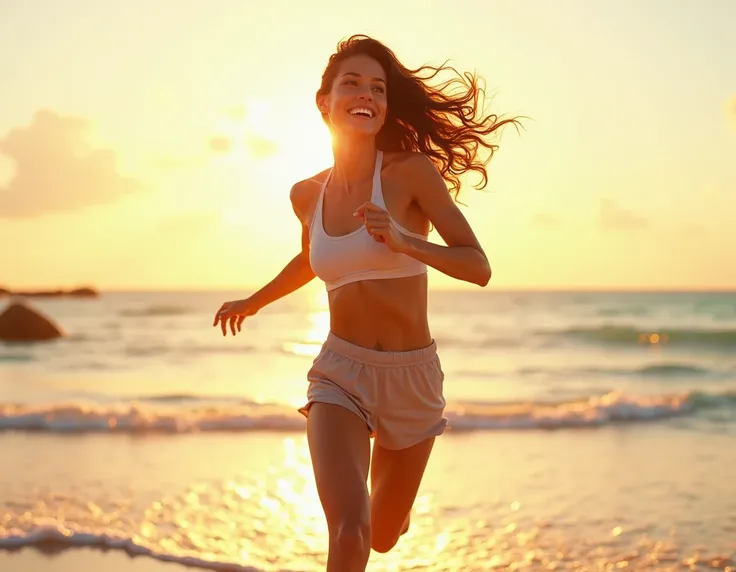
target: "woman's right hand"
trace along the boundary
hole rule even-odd
[[[226,335],[228,321],[233,335],[236,335],[236,327],[238,332],[241,330],[241,326],[245,318],[256,314],[259,308],[252,303],[250,298],[246,299],[224,302],[215,316],[213,327],[217,326],[219,322],[224,336]]]

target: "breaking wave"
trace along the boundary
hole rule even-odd
[[[304,418],[292,407],[279,404],[262,404],[236,398],[208,397],[174,394],[109,404],[99,403],[53,403],[44,405],[0,404],[0,431],[16,431],[62,433],[126,433],[130,434],[161,433],[276,431],[298,431],[304,428]],[[619,391],[560,402],[471,402],[449,403],[446,412],[449,422],[449,431],[462,432],[488,430],[553,429],[594,427],[616,424],[663,420],[674,417],[692,415],[712,408],[736,408],[736,394],[685,393],[657,395],[630,395]]]

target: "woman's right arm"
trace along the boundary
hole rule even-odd
[[[292,187],[290,195],[293,209],[301,223],[302,228],[301,237],[301,251],[283,269],[275,278],[248,298],[224,303],[216,314],[213,326],[220,325],[223,335],[226,335],[228,323],[234,336],[240,329],[245,317],[254,315],[262,308],[280,299],[304,286],[315,278],[309,259],[309,225],[308,206],[314,190],[308,186],[312,181],[297,183]]]
[[[301,288],[315,278],[309,260],[309,219],[307,214],[310,195],[310,189],[306,186],[310,182],[302,182],[294,185],[291,190],[290,197],[294,212],[301,223],[302,230],[301,235],[301,250],[283,269],[274,279],[249,297],[247,305],[260,309]]]

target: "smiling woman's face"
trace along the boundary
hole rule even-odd
[[[387,94],[386,75],[380,64],[368,56],[358,55],[349,58],[342,62],[331,88],[330,93],[324,96],[318,96],[318,106],[322,114],[327,116],[330,127],[335,132],[346,135],[375,136],[384,124],[387,110]]]

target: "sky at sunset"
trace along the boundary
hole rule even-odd
[[[494,96],[489,109],[502,115],[528,115],[523,131],[506,130],[490,166],[490,185],[483,191],[463,190],[463,208],[488,254],[494,271],[491,288],[736,289],[736,5],[736,1],[594,0],[373,1],[369,2],[212,0],[207,2],[78,0],[0,0],[0,72],[3,82],[0,110],[0,284],[13,288],[62,287],[89,284],[107,289],[252,289],[270,280],[298,251],[300,230],[289,201],[290,185],[330,166],[332,157],[328,133],[313,102],[325,62],[340,39],[355,33],[367,33],[388,44],[409,67],[445,61],[482,75]],[[433,271],[430,284],[440,289],[462,285]]]

